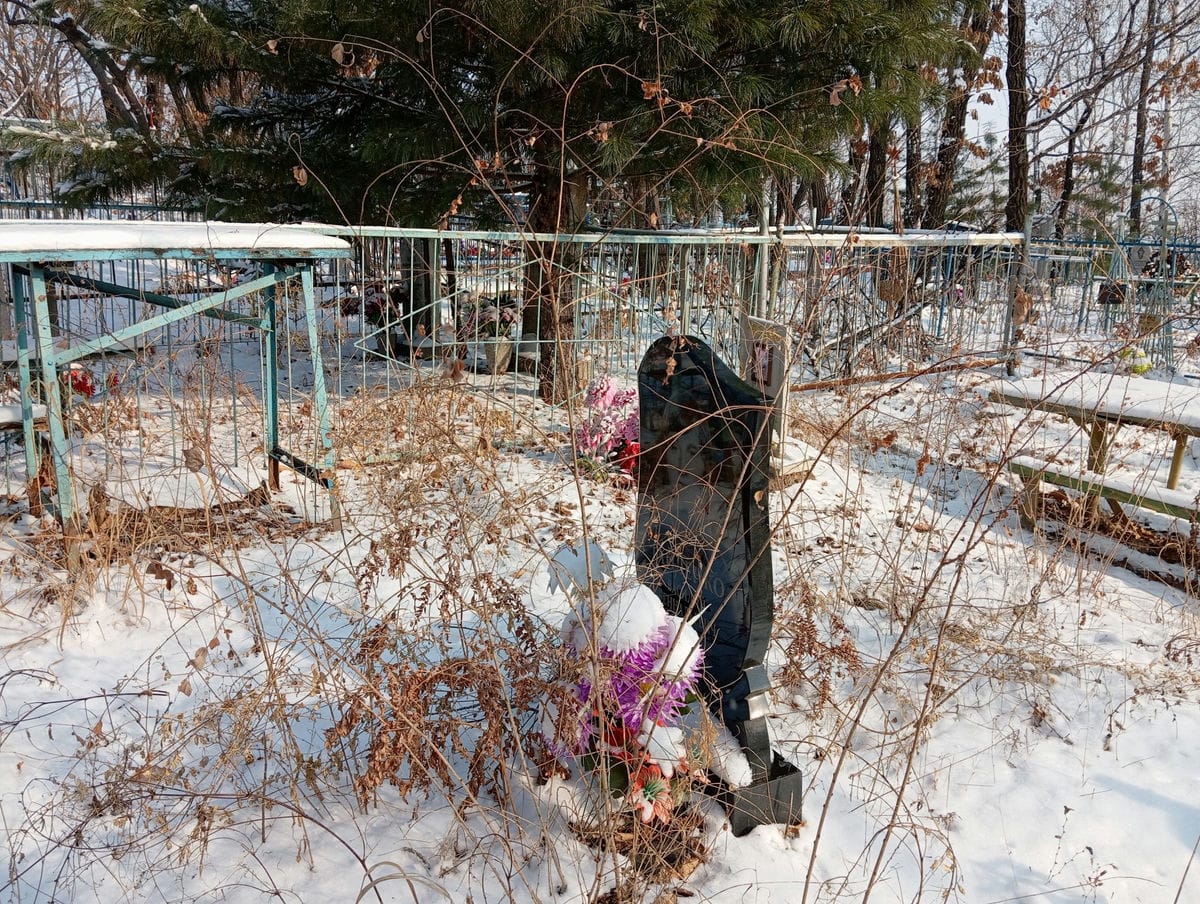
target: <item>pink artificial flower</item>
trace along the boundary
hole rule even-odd
[[[585,395],[585,403],[587,407],[598,410],[602,412],[611,407],[616,396],[619,391],[615,382],[612,378],[607,376],[596,379],[588,388]]]
[[[621,455],[629,445],[638,443],[640,433],[638,412],[636,406],[638,396],[636,389],[620,389],[612,378],[606,376],[595,379],[585,393],[585,403],[589,411],[587,418],[577,431],[577,442],[582,452],[602,462],[609,462]],[[628,470],[625,464],[618,464],[624,469]]]

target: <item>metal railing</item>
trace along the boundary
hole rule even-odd
[[[1194,338],[1200,326],[1200,245],[1161,241],[1079,242],[1059,243],[1040,241],[1030,244],[1032,278],[1029,283],[1043,312],[1042,330],[1062,336],[1063,357],[1073,357],[1075,347],[1086,345],[1089,359],[1138,355],[1154,366],[1176,370],[1196,344]]]
[[[414,387],[463,386],[477,405],[517,420],[545,389],[552,362],[568,398],[602,375],[631,388],[641,355],[662,334],[688,334],[705,339],[729,364],[746,372],[749,321],[771,321],[791,338],[781,353],[790,379],[800,381],[886,372],[961,356],[997,354],[1006,348],[1009,303],[1022,258],[1020,235],[936,234],[905,235],[797,232],[767,235],[738,232],[602,233],[567,236],[527,233],[318,226],[318,230],[351,240],[354,257],[317,264],[317,324],[308,324],[302,304],[279,297],[275,337],[281,429],[288,430],[289,413],[310,406],[316,381],[324,379],[330,391],[338,458],[366,461],[403,456],[414,434],[408,427],[423,399]],[[174,324],[139,347],[83,364],[92,374],[95,396],[74,401],[108,413],[92,426],[120,428],[123,444],[142,443],[180,462],[197,435],[230,434],[219,441],[235,456],[256,444],[254,399],[268,351],[255,332],[231,323],[196,318]],[[190,301],[256,274],[204,263],[107,261],[78,265],[93,275]],[[92,335],[152,316],[155,309],[128,298],[105,298],[94,292],[71,291],[56,299],[55,325],[65,336]],[[313,327],[319,338],[325,371],[315,374],[305,352]],[[236,302],[248,317],[260,316],[262,300],[252,294]]]

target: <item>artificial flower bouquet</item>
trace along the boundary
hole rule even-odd
[[[640,447],[639,443],[640,425],[637,405],[638,397],[636,389],[622,389],[610,376],[596,378],[587,388],[584,399],[586,415],[576,432],[577,449],[583,458],[604,468],[613,467],[627,475],[635,475]]]
[[[519,315],[519,306],[517,300],[510,295],[504,294],[496,298],[469,293],[462,311],[464,334],[468,339],[498,339],[511,337]]]
[[[577,668],[558,705],[547,705],[542,728],[551,749],[562,759],[576,758],[585,777],[590,777],[618,803],[617,811],[645,822],[669,823],[675,810],[697,782],[705,781],[698,745],[692,743],[679,721],[693,701],[702,666],[702,650],[697,632],[682,619],[667,614],[660,600],[648,586],[619,580],[595,592],[594,605],[580,595],[578,609],[566,618],[563,629],[563,645]]]

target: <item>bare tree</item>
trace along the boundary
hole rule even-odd
[[[1158,16],[1159,8],[1158,0],[1148,0],[1145,18],[1145,33],[1140,63],[1133,143],[1133,155],[1130,186],[1130,230],[1135,235],[1141,232],[1141,208],[1147,137],[1149,122],[1150,89],[1154,70],[1159,28]]]
[[[18,24],[9,5],[0,23],[0,115],[36,120],[90,120],[99,112],[98,98],[92,77],[72,47],[62,42],[55,33],[42,28]]]
[[[1154,156],[1168,153],[1167,142],[1179,148],[1188,140],[1186,118],[1178,114],[1192,98],[1187,66],[1162,59],[1162,47],[1177,48],[1175,60],[1191,60],[1200,41],[1200,16],[1191,4],[1172,4],[1166,9],[1160,0],[1075,0],[1069,3],[1041,3],[1030,18],[1027,50],[1031,113],[1028,128],[1037,150],[1032,159],[1046,183],[1060,192],[1054,213],[1055,235],[1064,236],[1077,189],[1080,162],[1102,158],[1118,162],[1126,175],[1125,189],[1135,215],[1147,183],[1165,176],[1165,161]],[[1167,103],[1176,98],[1178,119],[1183,125],[1174,136],[1157,121],[1156,103]],[[1187,165],[1186,155],[1176,154],[1174,161]]]
[[[1006,73],[1008,88],[1008,124],[1009,132],[1008,155],[1009,164],[1007,201],[1005,207],[1005,226],[1010,231],[1023,231],[1027,217],[1030,162],[1027,140],[1029,99],[1026,57],[1026,0],[1008,0],[1007,66]]]

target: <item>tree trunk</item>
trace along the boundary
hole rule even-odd
[[[175,75],[169,75],[166,81],[174,105],[176,118],[178,123],[189,143],[195,146],[200,144],[201,138],[191,107],[188,102],[182,86]]]
[[[1153,72],[1158,22],[1158,0],[1148,0],[1146,15],[1146,42],[1140,70],[1135,123],[1131,180],[1129,227],[1131,236],[1139,236],[1141,232],[1141,206],[1146,144],[1149,125],[1149,101],[1151,77]]]
[[[548,404],[563,404],[578,392],[580,379],[577,364],[574,323],[575,305],[575,272],[578,253],[574,246],[551,241],[530,241],[526,248],[526,304],[535,304],[539,312],[538,331],[539,347],[538,380],[540,398]],[[574,234],[583,223],[586,216],[587,180],[585,171],[567,174],[544,158],[538,161],[531,183],[529,222],[536,233]]]
[[[94,74],[110,126],[130,128],[145,136],[149,136],[150,128],[145,109],[129,80],[128,71],[119,64],[112,50],[98,48],[92,37],[79,26],[72,15],[56,15],[50,23],[78,53]]]
[[[989,44],[992,33],[992,14],[990,9],[976,7],[966,14],[962,26],[963,35],[976,52],[973,62],[963,63],[961,74],[962,84],[955,83],[950,90],[939,134],[938,148],[929,172],[922,224],[929,229],[943,226],[960,154],[965,143],[965,126],[973,84],[978,76],[983,54]]]
[[[906,123],[905,136],[905,194],[904,225],[909,228],[920,228],[923,216],[922,131],[919,113]]]
[[[1078,139],[1090,116],[1093,108],[1090,100],[1084,107],[1081,116],[1069,133],[1068,136],[1064,166],[1062,191],[1056,214],[1054,234],[1056,241],[1063,241],[1065,235],[1070,205],[1073,199],[1075,187],[1075,158]]]
[[[1008,87],[1009,166],[1008,183],[1008,195],[1005,207],[1006,229],[1011,232],[1023,231],[1028,214],[1029,182],[1028,123],[1029,96],[1026,63],[1026,0],[1008,0],[1008,29],[1006,78]]]
[[[831,210],[828,187],[823,176],[817,175],[810,178],[804,178],[799,181],[792,203],[794,208],[799,211],[806,202],[810,207],[814,223],[818,222],[829,215]]]
[[[887,121],[878,121],[871,126],[869,140],[865,193],[865,215],[867,226],[877,228],[884,226],[884,201],[887,194],[887,152],[891,134],[891,130]]]
[[[849,178],[842,188],[842,217],[846,223],[853,223],[860,211],[859,198],[859,193],[862,182],[862,172],[869,144],[858,138],[851,138],[848,151],[847,166]]]
[[[629,206],[631,221],[625,224],[633,228],[657,230],[663,227],[656,178],[645,176],[630,176],[629,181],[630,202]]]

